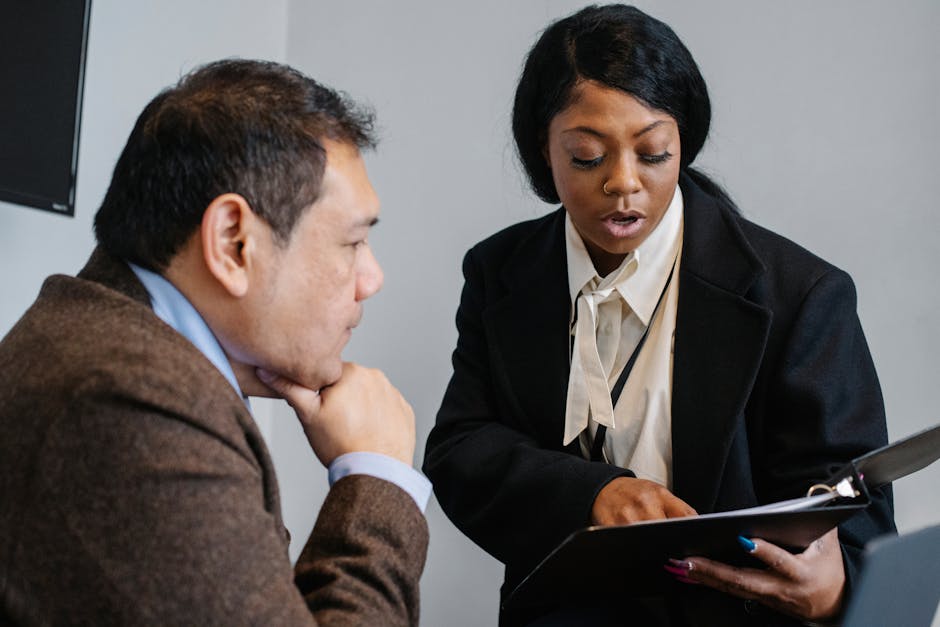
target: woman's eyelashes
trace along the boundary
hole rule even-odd
[[[588,170],[598,166],[603,160],[604,158],[603,155],[592,159],[583,159],[576,157],[572,156],[572,163],[576,168]]]
[[[672,153],[667,150],[659,153],[649,154],[638,154],[639,160],[646,164],[655,165],[665,163],[673,157]],[[595,168],[603,162],[605,157],[603,155],[590,159],[584,159],[574,156],[570,157],[573,166],[579,169],[588,170]]]
[[[673,155],[667,150],[660,153],[654,154],[641,154],[640,159],[646,163],[655,165],[667,162]]]

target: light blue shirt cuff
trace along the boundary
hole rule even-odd
[[[330,465],[328,469],[328,480],[331,487],[338,481],[347,475],[356,474],[365,474],[388,481],[398,486],[411,496],[421,511],[425,512],[432,488],[430,481],[411,466],[384,454],[365,452],[352,452],[337,457]]]

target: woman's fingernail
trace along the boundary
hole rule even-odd
[[[756,544],[751,540],[742,536],[738,536],[737,539],[739,544],[748,552],[753,552],[756,548]]]
[[[686,560],[668,559],[669,563],[673,566],[677,568],[689,571],[693,569],[693,565],[690,561]]]
[[[676,577],[684,577],[688,574],[688,570],[686,569],[668,565],[664,565],[663,567],[665,571]]]

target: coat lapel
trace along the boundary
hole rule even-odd
[[[674,351],[672,407],[673,468],[673,491],[702,513],[714,510],[725,463],[759,367],[771,322],[771,312],[747,299],[744,295],[764,268],[731,217],[721,211],[712,199],[683,176],[682,187],[685,203],[685,221]]]
[[[215,398],[227,398],[236,418],[245,430],[246,440],[262,466],[265,506],[274,516],[276,530],[287,545],[290,535],[283,523],[278,486],[273,464],[265,442],[256,423],[242,400],[224,377],[192,343],[174,330],[169,336],[180,350],[189,353],[192,359],[202,363],[206,373],[207,381],[206,395]],[[146,289],[126,262],[112,256],[100,247],[96,247],[88,261],[79,273],[78,278],[97,283],[126,296],[146,308],[136,323],[155,325],[154,333],[165,333],[172,329],[153,313],[150,297]],[[121,319],[121,323],[127,323],[127,319]]]
[[[676,326],[672,405],[673,491],[701,512],[713,511],[727,456],[760,364],[771,321],[771,312],[743,296],[765,269],[736,224],[684,175],[681,182],[685,202],[684,235]],[[564,240],[564,209],[560,209],[544,219],[518,247],[502,271],[508,294],[483,313],[493,357],[494,380],[505,386],[503,392],[516,416],[520,416],[521,430],[535,435],[542,447],[561,450],[569,366],[569,324],[570,308]],[[566,449],[580,456],[576,441]]]
[[[505,384],[504,394],[514,406],[512,413],[525,422],[524,431],[535,434],[543,447],[561,450],[569,363],[569,325],[570,305],[566,279],[567,269],[564,240],[564,210],[560,209],[542,220],[528,237],[522,241],[505,265],[501,276],[508,291],[506,297],[494,304],[483,314],[494,358],[495,380]]]
[[[144,305],[149,309],[151,307],[150,298],[146,290],[126,263],[108,254],[101,246],[95,248],[86,264],[77,277],[100,283],[119,292]]]

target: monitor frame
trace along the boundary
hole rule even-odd
[[[74,116],[71,141],[71,153],[66,156],[68,160],[68,191],[64,198],[54,193],[42,194],[32,190],[7,186],[0,182],[0,201],[47,211],[73,218],[75,214],[77,183],[77,178],[85,77],[87,66],[87,54],[92,0],[79,0],[82,4],[81,44],[78,54],[77,82],[74,97]]]

